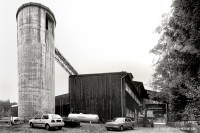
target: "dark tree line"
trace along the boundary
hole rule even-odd
[[[154,63],[155,71],[151,85],[155,90],[160,90],[160,95],[153,96],[161,100],[168,101],[171,105],[171,111],[174,116],[175,120],[180,120],[184,116],[193,116],[198,119],[200,118],[200,55],[200,0],[174,0],[172,4],[172,8],[171,13],[163,15],[163,20],[160,26],[156,27],[156,32],[161,35],[157,45],[153,48],[150,52],[158,56],[158,60]]]
[[[15,103],[11,103],[10,100],[0,100],[0,117],[7,116],[9,116],[11,113],[11,107],[12,105],[16,105],[18,103],[13,102]]]

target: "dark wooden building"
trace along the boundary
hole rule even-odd
[[[69,93],[61,95],[55,97],[55,114],[58,114],[62,116],[68,116],[69,112],[70,114],[69,99]]]
[[[18,105],[12,105],[11,108],[11,116],[16,117],[18,117]]]
[[[134,88],[137,88],[135,89],[134,89],[136,96],[137,94],[140,100],[139,102],[140,102],[138,109],[135,111],[138,111],[136,116],[135,117],[135,118],[138,123],[139,119],[139,116],[142,115],[143,115],[145,107],[145,103],[144,98],[148,97],[147,96],[147,91],[144,87],[143,82],[136,81],[132,81],[132,82],[134,86]]]
[[[97,114],[104,119],[109,120],[109,119],[113,119],[115,117],[127,116],[135,118],[138,117],[139,112],[141,112],[141,107],[142,99],[139,92],[138,91],[137,84],[136,87],[133,83],[132,79],[133,77],[131,73],[123,72],[118,72],[114,73],[106,73],[96,74],[74,75],[70,75],[69,80],[69,89],[70,103],[70,107],[73,108],[73,112],[76,113]]]

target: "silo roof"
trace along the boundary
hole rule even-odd
[[[55,26],[56,24],[56,20],[54,14],[48,7],[43,5],[39,3],[31,2],[27,3],[26,3],[20,6],[17,11],[16,15],[16,19],[17,18],[19,11],[23,8],[29,6],[36,6],[44,9],[49,12],[52,16],[55,22]]]

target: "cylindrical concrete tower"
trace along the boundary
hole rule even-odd
[[[27,3],[20,6],[16,14],[17,22],[17,37],[18,59],[18,93],[19,97],[18,106],[18,116],[21,118],[27,118],[34,117],[39,114],[48,113],[55,113],[55,68],[54,63],[55,54],[54,39],[55,35],[54,32],[56,21],[53,12],[47,7],[38,3]]]

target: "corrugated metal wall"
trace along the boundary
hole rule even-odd
[[[124,74],[125,76],[124,72],[119,74],[108,74],[102,75],[104,74],[85,76],[70,76],[69,81],[70,102],[70,105],[72,109],[73,107],[73,112],[80,113],[93,114],[97,114],[104,119],[113,119],[114,117],[121,116],[121,79]]]

